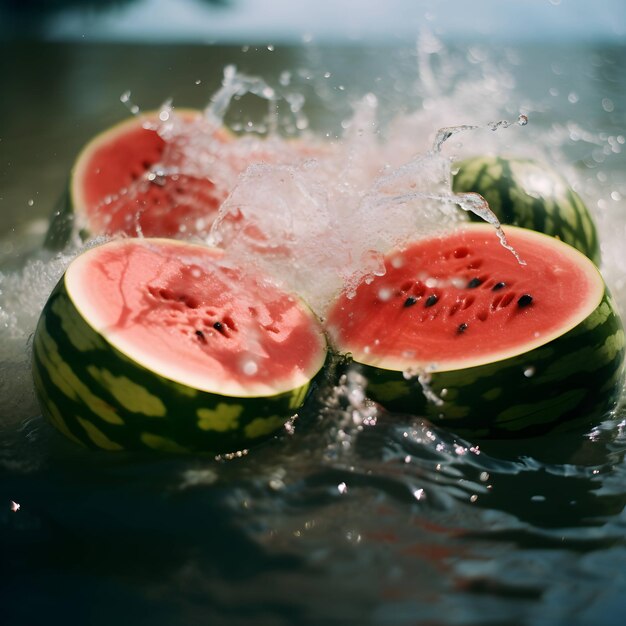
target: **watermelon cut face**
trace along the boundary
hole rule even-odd
[[[141,235],[148,237],[179,236],[186,231],[202,233],[207,232],[226,193],[218,188],[210,179],[177,172],[176,168],[181,165],[181,155],[175,142],[169,143],[156,130],[157,119],[155,114],[131,119],[112,128],[91,141],[77,160],[72,176],[71,195],[72,204],[85,223],[88,231],[102,235],[128,234],[132,236]],[[189,133],[199,131],[193,126],[201,121],[201,115],[186,111],[178,120],[181,125],[189,127]],[[226,143],[230,138],[223,132],[214,136],[217,143]],[[163,172],[158,169],[166,166],[169,171]]]
[[[89,250],[72,262],[43,310],[35,335],[33,367],[36,390],[44,413],[65,435],[88,446],[109,449],[138,449],[232,451],[246,447],[280,428],[302,405],[311,381],[324,364],[327,344],[318,321],[300,300],[281,291],[262,276],[250,275],[226,261],[221,250],[171,240],[147,239],[121,239]]]
[[[596,266],[575,249],[547,236],[524,229],[505,227],[506,237],[526,264],[522,265],[500,243],[490,225],[473,224],[443,237],[420,241],[386,256],[386,273],[360,285],[353,299],[343,294],[328,314],[328,331],[335,346],[363,367],[369,380],[369,395],[389,408],[427,416],[474,435],[502,437],[543,432],[559,426],[596,420],[612,406],[620,389],[624,354],[624,331]]]
[[[453,191],[457,193],[475,192],[483,196],[501,223],[527,228],[553,236],[575,247],[592,260],[596,265],[600,265],[600,247],[595,224],[592,216],[580,197],[560,174],[547,164],[528,159],[493,156],[479,156],[464,160],[456,165],[457,172],[453,178]],[[470,220],[479,221],[480,217],[470,214]]]
[[[160,113],[148,113],[125,121],[103,132],[90,141],[77,158],[73,168],[68,191],[57,206],[46,237],[45,246],[49,249],[63,249],[77,230],[83,238],[120,235],[185,239],[206,238],[222,204],[236,185],[240,175],[250,165],[264,162],[294,164],[329,153],[330,147],[316,142],[296,140],[264,140],[251,136],[237,137],[225,129],[208,122],[200,111],[178,110],[168,114],[168,122],[160,122]],[[237,215],[228,215],[226,219],[237,222]]]
[[[68,190],[57,206],[46,237],[45,246],[50,249],[63,249],[76,229],[83,237],[124,234],[131,236],[188,238],[207,234],[228,191],[227,186],[214,180],[187,163],[184,144],[205,133],[204,144],[210,146],[211,155],[204,154],[204,158],[216,158],[222,147],[232,141],[233,137],[223,129],[208,129],[200,112],[185,110],[176,113],[173,137],[164,138],[159,130],[159,113],[147,113],[124,121],[103,132],[88,143],[77,158],[73,167]]]

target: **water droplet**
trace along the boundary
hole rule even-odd
[[[417,501],[423,500],[427,497],[423,488],[420,488],[413,491],[413,495]]]
[[[348,488],[345,482],[341,482],[341,483],[337,485],[337,489],[339,492],[339,493],[343,495],[343,494],[347,493]]]
[[[419,370],[418,370],[414,368],[410,367],[405,369],[402,373],[405,380],[410,380],[414,378],[419,375]]]
[[[536,369],[534,366],[530,366],[525,369],[523,373],[525,377],[530,378],[535,375]]]
[[[392,289],[385,287],[381,287],[378,292],[378,296],[379,300],[384,301],[382,302],[387,301],[392,297],[393,293]]]
[[[34,204],[34,199],[29,199],[27,202],[28,206],[31,206],[31,208]]]
[[[284,482],[280,479],[273,479],[268,482],[271,489],[277,491],[285,487]]]
[[[202,81],[199,79],[198,78],[195,82],[195,85],[200,85]]]
[[[248,376],[254,376],[258,371],[258,364],[252,359],[247,359],[241,364],[241,369],[244,374]]]
[[[528,123],[528,116],[524,114],[520,114],[518,118],[518,125],[523,126],[527,125]]]

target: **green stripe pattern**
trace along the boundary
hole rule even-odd
[[[441,403],[426,399],[423,388],[417,377],[406,380],[402,372],[361,365],[368,380],[368,395],[390,410],[424,416],[436,424],[446,426],[460,435],[482,438],[510,438],[540,435],[545,432],[592,426],[607,416],[619,397],[623,380],[624,354],[624,329],[609,294],[605,293],[601,302],[591,315],[573,329],[545,345],[504,360],[461,370],[433,373],[429,387]]]
[[[481,156],[467,159],[457,164],[458,172],[454,175],[452,187],[455,193],[475,192],[483,196],[501,223],[527,228],[556,237],[578,249],[596,264],[600,264],[600,246],[593,218],[579,195],[570,187],[562,176],[548,165],[528,159],[509,159],[501,157]],[[470,214],[470,220],[481,221],[480,217]]]
[[[33,342],[33,376],[37,395],[43,414],[65,437],[90,448],[113,450],[131,450],[146,449],[177,453],[192,452],[232,452],[247,448],[275,433],[303,405],[311,383],[274,396],[235,398],[198,390],[164,378],[133,361],[113,347],[82,318],[69,297],[63,277],[52,293],[40,317]]]

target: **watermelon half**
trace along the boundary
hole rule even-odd
[[[475,192],[483,196],[501,223],[527,228],[556,237],[578,249],[598,265],[600,264],[600,247],[595,224],[592,216],[580,197],[560,174],[547,164],[528,159],[493,156],[478,156],[461,161],[454,168],[458,170],[453,179],[453,190],[457,193]],[[470,218],[478,222],[481,218],[470,213]]]
[[[54,250],[64,249],[75,230],[83,237],[120,235],[185,239],[206,238],[222,203],[232,191],[240,175],[249,166],[256,163],[293,164],[331,153],[332,146],[319,142],[276,138],[264,140],[252,135],[237,137],[224,128],[214,128],[199,111],[176,109],[168,118],[171,129],[164,129],[160,112],[146,113],[117,124],[92,139],[80,153],[73,166],[68,189],[55,209],[44,247]],[[226,219],[237,221],[242,215],[230,214]]]
[[[106,130],[90,141],[80,153],[73,166],[68,190],[56,210],[46,240],[46,247],[59,250],[67,244],[75,225],[86,235],[107,235],[126,234],[131,236],[162,237],[178,237],[191,234],[206,235],[227,192],[208,178],[176,170],[183,160],[181,146],[175,141],[166,141],[158,131],[159,113],[151,112],[128,119]],[[190,110],[176,112],[179,139],[184,138],[186,127],[190,138],[202,131],[202,113]],[[224,129],[211,133],[216,146],[227,143],[233,139]]]
[[[33,348],[33,376],[43,414],[68,438],[91,447],[113,450],[147,448],[168,451],[236,451],[276,431],[302,406],[311,382],[326,360],[326,341],[319,321],[299,299],[282,291],[261,275],[248,273],[226,261],[221,250],[174,240],[127,238],[94,247],[73,260],[44,307],[35,334]]]
[[[386,273],[358,286],[355,296],[342,295],[330,310],[327,321],[330,338],[339,352],[350,354],[354,362],[361,365],[369,381],[368,395],[390,409],[425,416],[462,433],[480,437],[512,437],[596,422],[613,407],[621,387],[624,356],[624,330],[602,278],[592,262],[575,249],[551,237],[525,229],[505,226],[506,238],[527,264],[523,265],[501,245],[491,225],[469,224],[451,234],[419,241],[386,256]]]

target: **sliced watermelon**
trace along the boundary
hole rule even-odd
[[[158,112],[147,113],[116,125],[92,139],[82,151],[73,166],[69,188],[57,206],[45,242],[47,249],[63,249],[76,229],[83,237],[124,234],[129,236],[170,237],[181,239],[206,238],[222,203],[235,186],[239,176],[249,165],[262,162],[291,164],[329,153],[330,146],[312,141],[290,140],[264,140],[250,136],[237,137],[222,127],[216,130],[199,111],[177,109],[171,116],[174,131],[164,132]]]
[[[578,249],[598,265],[600,264],[600,248],[595,223],[589,211],[580,197],[560,174],[547,164],[528,159],[481,156],[467,159],[457,164],[458,171],[453,178],[453,191],[458,193],[473,192],[480,194],[486,199],[491,209],[502,223],[531,229],[556,237]],[[480,218],[470,214],[470,218],[477,222]]]
[[[180,145],[175,141],[166,141],[157,130],[159,122],[158,113],[152,112],[128,119],[103,132],[90,141],[77,158],[72,171],[69,190],[57,208],[46,239],[46,246],[57,250],[65,246],[75,225],[88,235],[113,235],[122,233],[133,236],[142,235],[148,237],[178,237],[193,234],[206,234],[228,190],[219,187],[209,178],[179,171],[183,157]],[[176,113],[179,139],[187,128],[190,137],[202,131],[202,113],[185,109]],[[215,146],[228,143],[233,137],[223,129],[211,134]]]
[[[225,261],[221,250],[173,240],[132,238],[117,240],[92,249],[73,260],[44,307],[34,338],[33,375],[43,414],[67,437],[88,446],[112,450],[150,448],[168,451],[204,450],[217,452],[239,450],[278,430],[302,405],[312,380],[325,361],[326,341],[318,320],[299,299],[283,292],[262,276],[249,274]]]
[[[360,285],[354,297],[343,294],[329,312],[327,323],[331,340],[340,352],[350,354],[354,362],[362,365],[369,382],[368,394],[390,409],[426,416],[461,433],[482,437],[506,437],[532,435],[553,429],[593,423],[613,407],[621,386],[624,355],[624,331],[604,282],[594,264],[578,251],[554,238],[525,229],[505,227],[506,237],[527,265],[522,265],[501,244],[489,224],[468,224],[458,231],[440,237],[420,241],[386,256],[386,273]]]

